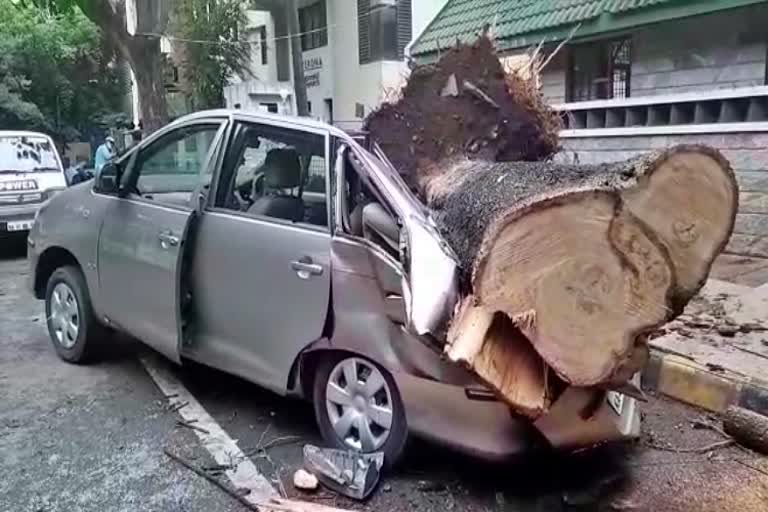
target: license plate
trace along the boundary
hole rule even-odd
[[[26,221],[18,221],[8,222],[6,227],[7,231],[11,232],[24,231],[28,231],[32,228],[34,221],[32,220],[28,220]]]
[[[614,392],[608,392],[607,399],[609,404],[614,410],[618,415],[621,415],[623,407],[624,399],[624,395],[620,393]]]

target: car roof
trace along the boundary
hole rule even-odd
[[[265,120],[288,122],[299,127],[304,127],[313,129],[328,130],[332,135],[350,136],[350,134],[334,126],[312,118],[288,115],[268,113],[238,109],[215,109],[195,112],[181,117],[175,120],[172,124],[181,123],[201,118],[216,117],[225,117],[236,116],[254,121]]]
[[[43,137],[50,140],[50,136],[44,133],[31,131],[19,130],[0,130],[0,136],[11,137]]]

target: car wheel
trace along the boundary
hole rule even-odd
[[[60,358],[70,363],[85,363],[94,355],[98,339],[103,331],[94,315],[84,277],[79,269],[73,266],[65,266],[55,270],[48,281],[45,299],[45,305],[48,331],[55,349]]]
[[[405,412],[399,392],[392,376],[378,365],[366,359],[347,355],[338,355],[324,358],[320,363],[315,374],[313,396],[316,419],[325,441],[336,448],[367,452],[384,452],[385,466],[392,467],[402,455],[408,433]]]

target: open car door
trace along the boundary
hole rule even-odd
[[[198,196],[210,181],[215,154],[221,141],[225,123],[223,119],[199,119],[164,131],[148,140],[127,161],[118,163],[125,166],[121,194],[114,197],[107,210],[100,234],[98,251],[100,296],[105,303],[104,310],[111,321],[174,361],[179,362],[182,336],[182,307],[187,295],[181,288],[188,250],[188,240],[196,220]]]

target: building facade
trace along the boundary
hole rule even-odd
[[[443,7],[447,0],[297,0],[301,53],[308,98],[308,108],[312,116],[350,129],[357,128],[366,114],[386,99],[396,95],[408,72],[405,56],[409,45]],[[226,106],[290,114],[296,112],[290,50],[290,40],[285,14],[281,9],[269,9],[266,3],[263,10],[249,10],[248,38],[251,43],[251,73],[232,82],[225,90]]]
[[[681,143],[703,143],[719,148],[732,163],[740,186],[740,206],[735,228],[725,257],[768,266],[768,36],[768,3],[764,0],[472,0],[450,0],[410,48],[417,62],[435,61],[442,41],[472,41],[486,24],[490,24],[502,59],[521,60],[540,44],[539,59],[552,58],[537,77],[542,93],[562,115],[561,151],[556,157],[560,162],[601,163],[615,161]]]

